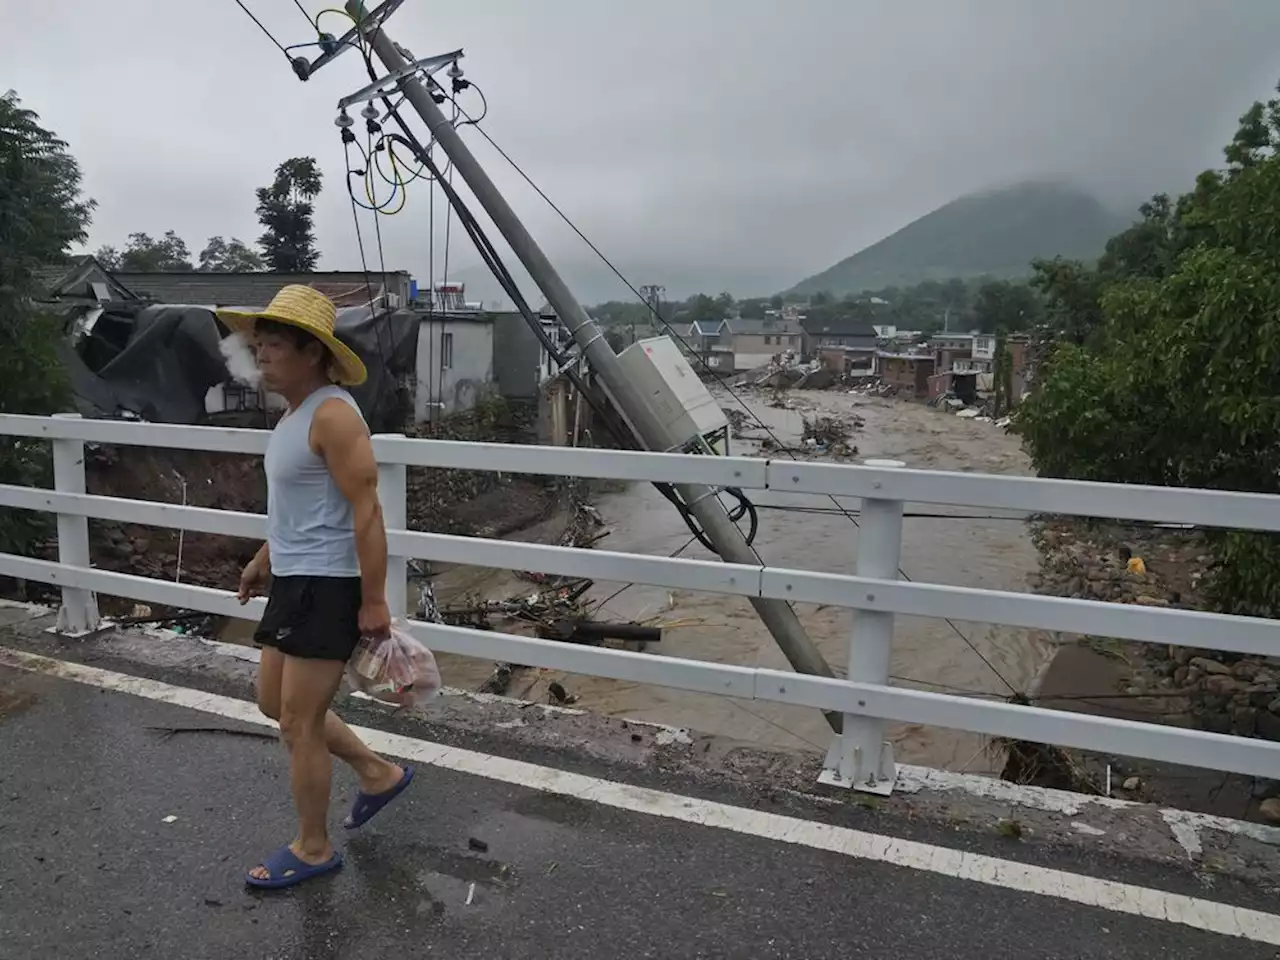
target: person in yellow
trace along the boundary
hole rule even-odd
[[[346,387],[366,380],[364,363],[335,336],[336,307],[326,296],[305,285],[285,285],[262,312],[218,311],[218,315],[232,331],[252,339],[264,386],[284,398],[289,408],[272,432],[264,462],[268,489],[267,540],[243,571],[238,594],[242,604],[269,587],[267,606],[254,636],[261,649],[257,703],[264,714],[277,721],[289,752],[291,789],[299,820],[298,836],[247,872],[246,881],[254,887],[284,888],[342,867],[342,857],[330,840],[327,824],[331,787],[331,755],[348,762],[360,779],[360,789],[345,826],[351,830],[363,825],[410,784],[414,768],[397,766],[373,753],[330,708],[346,665],[362,636],[387,636],[391,619],[386,599],[387,543],[377,488],[377,468],[366,423]]]

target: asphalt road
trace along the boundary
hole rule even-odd
[[[1280,956],[1276,947],[890,865],[591,804],[441,769],[426,769],[402,799],[346,844],[346,869],[283,894],[249,892],[242,871],[293,834],[283,748],[257,731],[194,711],[64,681],[0,669],[0,960],[56,957],[314,960],[403,957],[628,960],[632,958],[911,958],[1055,960],[1094,958],[1253,960]],[[344,770],[337,778],[335,828],[354,787]],[[229,727],[252,735],[207,731],[167,733],[172,727]]]

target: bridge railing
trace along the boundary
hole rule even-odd
[[[872,461],[864,466],[756,459],[421,440],[382,434],[374,438],[390,554],[388,594],[394,613],[406,614],[406,560],[410,558],[844,607],[857,611],[846,678],[836,679],[595,647],[412,621],[414,633],[436,651],[671,688],[811,707],[844,714],[844,730],[829,750],[824,780],[886,793],[894,778],[892,754],[883,737],[886,722],[913,723],[1258,776],[1273,776],[1280,767],[1280,743],[896,687],[888,679],[894,615],[920,616],[1280,657],[1280,621],[904,581],[898,575],[903,503],[911,502],[1280,532],[1280,496],[911,470],[893,461]],[[404,481],[408,466],[631,480],[652,480],[861,498],[856,566],[853,574],[653,556],[407,531]],[[242,607],[230,592],[95,569],[89,557],[88,518],[261,539],[266,521],[262,515],[86,494],[83,445],[91,443],[262,455],[269,437],[266,431],[0,414],[0,435],[53,444],[55,489],[0,484],[0,506],[57,514],[58,562],[0,553],[0,575],[51,583],[63,588],[58,628],[73,635],[97,626],[96,592],[245,619],[261,616],[261,599]]]

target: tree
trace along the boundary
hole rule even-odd
[[[118,253],[114,247],[105,246],[100,248],[95,256],[107,270],[149,273],[170,272],[187,272],[193,269],[190,253],[184,241],[173,231],[169,229],[160,240],[156,240],[146,233],[130,233],[124,253]]]
[[[94,254],[95,259],[101,264],[104,269],[113,272],[120,269],[121,255],[117,247],[109,245],[103,245],[98,248]]]
[[[23,107],[13,91],[0,96],[0,413],[47,414],[65,410],[70,395],[66,374],[57,352],[62,336],[61,319],[32,307],[38,267],[64,263],[70,245],[84,241],[94,203],[81,195],[82,173],[65,142],[40,124],[38,114]],[[48,483],[48,446],[3,439],[0,443],[0,482],[28,485]],[[46,531],[49,517],[24,511],[0,510],[0,549],[25,554]]]
[[[745,319],[762,319],[766,316],[767,302],[762,300],[749,300],[741,302],[738,306],[739,308],[739,316]]]
[[[696,322],[713,323],[724,319],[725,313],[720,303],[708,295],[699,293],[690,298],[686,303],[683,313],[682,319],[691,323]]]
[[[1099,315],[1088,338],[1056,346],[1039,390],[1025,404],[1020,418],[1027,447],[1041,473],[1075,478],[1280,493],[1280,292],[1280,235],[1274,228],[1280,208],[1280,99],[1255,105],[1241,117],[1240,130],[1225,151],[1227,168],[1200,175],[1193,191],[1173,202],[1161,195],[1142,207],[1142,219],[1110,242],[1094,278],[1078,286],[1082,311]],[[1280,539],[1273,535],[1228,532],[1212,539],[1217,562],[1212,583],[1217,606],[1231,612],[1276,616],[1280,611]],[[1072,301],[1061,296],[1057,307],[1070,311]]]
[[[204,272],[226,273],[231,272],[260,272],[266,268],[262,257],[237,238],[226,241],[219,235],[210,238],[199,258],[198,270]]]
[[[70,245],[84,240],[94,203],[80,196],[81,173],[78,165],[68,152],[66,143],[40,125],[38,114],[22,107],[16,93],[10,91],[0,97],[0,172],[5,191],[0,196],[0,216],[4,231],[0,231],[0,291],[19,289],[28,293],[36,268],[63,261]]]
[[[972,310],[976,326],[981,332],[991,333],[1003,328],[1011,333],[1024,331],[1038,322],[1042,308],[1035,291],[1029,285],[1004,281],[993,281],[983,284],[977,291]]]
[[[266,230],[258,240],[266,263],[272,271],[296,273],[313,271],[321,254],[316,248],[313,230],[313,201],[321,190],[321,174],[313,157],[287,159],[277,167],[273,184],[257,189],[257,217]]]

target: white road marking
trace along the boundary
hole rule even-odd
[[[1212,901],[909,840],[799,819],[610,781],[357,726],[353,730],[380,753],[630,812],[646,814],[965,880],[1024,893],[1029,893],[1272,945],[1280,945],[1280,916]],[[0,647],[0,665],[26,670],[265,727],[275,728],[250,702]]]

